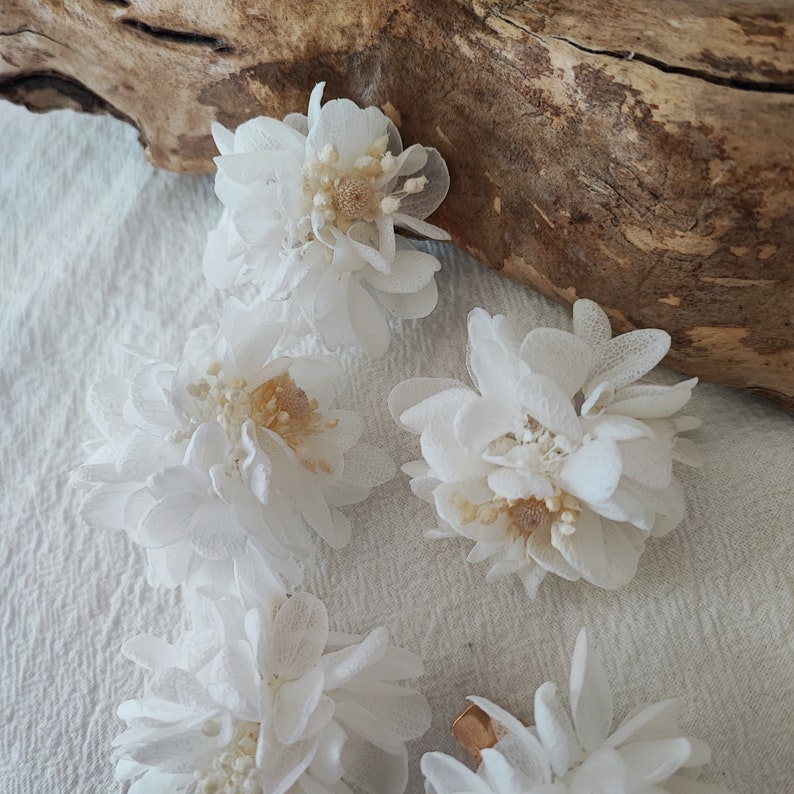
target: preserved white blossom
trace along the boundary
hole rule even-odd
[[[688,400],[695,379],[672,387],[636,383],[665,355],[671,339],[663,330],[636,331],[612,339],[605,314],[592,301],[578,301],[574,308],[576,334],[553,328],[536,328],[520,340],[504,318],[476,309],[469,314],[469,368],[478,392],[455,380],[422,378],[406,381],[393,389],[389,402],[395,420],[420,437],[423,460],[405,464],[414,492],[436,506],[440,530],[427,533],[432,537],[462,536],[477,541],[468,558],[471,563],[491,559],[490,579],[511,574],[519,575],[532,598],[547,571],[572,581],[581,578],[603,588],[616,589],[632,579],[647,536],[665,534],[678,524],[683,514],[682,489],[671,473],[674,458],[693,465],[699,464],[698,450],[678,433],[696,426],[698,421],[670,416]]]
[[[198,330],[190,336],[178,366],[146,358],[129,382],[116,376],[106,379],[91,391],[90,409],[102,437],[87,464],[77,470],[74,477],[89,489],[81,509],[87,523],[102,529],[125,527],[134,541],[148,549],[150,582],[174,586],[189,580],[191,586],[230,581],[235,561],[253,555],[293,585],[302,577],[297,561],[310,559],[313,549],[310,529],[335,549],[346,545],[351,537],[351,523],[338,508],[365,499],[371,488],[393,477],[394,465],[382,450],[359,441],[363,422],[354,412],[332,409],[334,382],[341,373],[339,362],[327,356],[280,357],[275,351],[284,326],[268,321],[267,306],[248,309],[232,298],[226,305],[220,331]]]
[[[527,727],[505,710],[483,698],[468,698],[491,717],[498,741],[495,747],[481,750],[482,762],[476,773],[452,757],[436,752],[424,754],[421,765],[426,781],[426,794],[664,794],[728,794],[723,788],[697,781],[701,766],[710,760],[710,749],[699,740],[683,734],[678,726],[682,710],[680,700],[672,699],[634,709],[611,734],[613,719],[612,695],[598,656],[590,650],[585,631],[581,630],[572,657],[570,680],[570,714],[559,698],[555,684],[546,681],[535,693],[534,706],[535,726]]]
[[[323,82],[312,91],[307,116],[292,114],[282,121],[261,116],[244,123],[233,133],[216,124],[212,129],[218,147],[216,193],[226,208],[219,227],[210,233],[204,261],[205,274],[212,285],[222,289],[249,282],[258,285],[266,298],[289,301],[290,327],[297,334],[311,329],[331,351],[343,344],[360,344],[371,356],[381,356],[389,345],[390,331],[381,305],[398,318],[411,319],[427,316],[438,302],[434,275],[441,265],[434,256],[415,250],[406,239],[395,238],[395,226],[435,239],[449,239],[449,234],[423,220],[437,208],[447,193],[450,177],[438,151],[415,144],[404,151],[398,130],[385,114],[373,107],[363,109],[346,99],[332,100],[321,106]]]
[[[139,635],[126,643],[122,652],[147,671],[144,696],[121,704],[117,713],[129,727],[114,740],[117,778],[123,781],[135,780],[129,794],[159,792],[199,794],[352,794],[349,783],[370,794],[402,794],[407,782],[407,741],[421,736],[430,725],[430,709],[422,694],[397,682],[423,675],[422,661],[412,652],[389,645],[387,630],[378,627],[365,636],[331,633],[324,604],[305,592],[249,608],[238,598],[199,591],[193,598],[191,628],[172,643],[150,635]]]

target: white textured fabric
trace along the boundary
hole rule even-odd
[[[205,235],[221,215],[210,177],[180,176],[155,170],[143,160],[135,131],[117,121],[62,112],[39,116],[0,103],[3,167],[0,212],[2,471],[0,567],[0,792],[123,792],[112,776],[110,741],[122,728],[115,706],[140,692],[140,672],[118,652],[123,640],[143,631],[174,638],[185,621],[178,595],[146,585],[144,558],[121,531],[97,536],[75,517],[79,495],[68,487],[68,471],[83,460],[82,443],[94,434],[84,406],[88,385],[108,373],[130,371],[119,344],[130,342],[175,359],[191,327],[220,317],[221,297],[205,284],[201,266]],[[681,468],[689,514],[671,535],[650,541],[633,582],[616,593],[558,579],[545,582],[535,603],[528,600],[519,581],[485,582],[485,565],[466,564],[467,542],[426,540],[421,531],[436,524],[430,506],[411,494],[403,474],[348,511],[354,523],[353,542],[341,552],[322,547],[307,588],[327,603],[333,630],[363,633],[384,624],[395,643],[422,654],[427,676],[415,682],[435,710],[432,729],[412,745],[410,794],[421,792],[418,756],[431,748],[464,757],[448,729],[470,693],[485,696],[527,720],[532,715],[531,693],[545,680],[564,680],[577,632],[584,625],[603,658],[620,719],[631,705],[678,696],[687,704],[680,725],[712,746],[713,759],[701,778],[743,794],[781,794],[792,791],[794,699],[794,420],[778,408],[750,395],[706,384],[697,387],[686,412],[704,418],[705,427],[693,433],[708,461],[700,472]],[[475,306],[507,315],[519,326],[548,325],[571,329],[569,312],[479,266],[454,248],[432,247],[443,258],[437,310],[427,319],[397,323],[387,356],[376,362],[348,353],[343,360],[349,377],[339,388],[339,402],[366,415],[368,441],[388,449],[399,465],[418,456],[418,441],[390,419],[386,399],[393,385],[411,376],[454,377],[465,381],[466,313]]]

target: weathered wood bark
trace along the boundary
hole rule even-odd
[[[186,171],[210,169],[214,149],[207,130],[213,119],[232,127],[250,116],[304,110],[310,88],[319,80],[328,81],[327,97],[341,95],[385,107],[401,127],[405,140],[438,146],[451,167],[452,189],[436,220],[451,230],[456,241],[489,265],[562,301],[589,296],[606,308],[617,331],[646,326],[665,327],[674,337],[670,365],[712,380],[759,389],[794,410],[794,218],[794,5],[788,0],[554,0],[503,3],[492,0],[227,0],[5,0],[0,15],[0,94],[39,110],[67,106],[94,112],[110,112],[137,125],[150,160],[163,167]]]

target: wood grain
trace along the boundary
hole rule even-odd
[[[492,267],[563,302],[589,296],[606,308],[617,332],[650,325],[667,329],[675,342],[667,363],[686,373],[758,390],[794,411],[794,222],[794,5],[786,0],[666,0],[550,0],[535,2],[496,2],[492,0],[299,0],[295,2],[175,0],[6,0],[0,13],[0,94],[37,110],[65,107],[113,114],[137,126],[148,157],[158,166],[181,171],[209,170],[215,150],[207,130],[214,119],[232,128],[250,116],[304,110],[311,86],[326,79],[328,97],[343,95],[385,108],[400,126],[404,140],[438,147],[450,165],[452,188],[435,221],[450,229],[456,242]]]

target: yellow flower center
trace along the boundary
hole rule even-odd
[[[361,218],[369,220],[375,207],[375,196],[370,179],[357,175],[345,175],[338,180],[333,194],[332,205],[337,214],[345,220],[353,220]]]
[[[479,504],[473,503],[460,494],[453,498],[453,504],[458,508],[461,522],[464,526],[476,522],[488,527],[495,523],[500,516],[506,515],[509,520],[506,531],[512,541],[527,540],[536,530],[546,530],[556,523],[563,534],[570,534],[575,531],[575,523],[581,511],[581,506],[577,498],[565,492],[545,499],[530,497],[525,499],[511,500],[495,495],[490,501]]]
[[[517,500],[505,509],[510,521],[507,531],[513,540],[528,539],[535,530],[550,528],[554,517],[544,501],[533,498]]]

